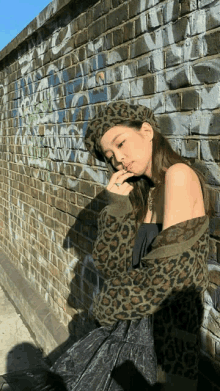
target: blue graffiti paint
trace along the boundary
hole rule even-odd
[[[70,108],[71,106],[71,105],[74,95],[67,95],[66,98],[66,108]]]
[[[80,78],[78,79],[73,81],[73,90],[75,93],[80,91],[81,89],[82,83],[82,79]]]
[[[71,123],[72,121],[73,123],[77,121],[76,120],[79,114],[80,110],[80,108],[78,107],[74,110],[74,114],[73,112],[71,119]]]
[[[106,60],[104,56],[102,55],[104,54],[99,54],[98,57],[98,69],[103,68],[106,66]]]
[[[103,87],[105,88],[89,91],[89,101],[91,104],[100,103],[98,102],[103,102],[107,101],[107,87]]]
[[[63,78],[64,83],[65,82],[69,81],[69,76],[67,70],[64,70],[62,74]]]
[[[50,71],[49,73],[48,82],[49,86],[58,86],[56,85],[60,84],[60,82],[59,77],[53,72],[55,71]]]
[[[69,161],[72,162],[76,161],[75,160],[75,151],[71,151],[71,153],[69,157]]]
[[[42,78],[42,74],[39,72],[37,72],[35,76],[37,80],[41,80]]]
[[[29,91],[29,95],[32,95],[33,93],[33,86],[34,85],[30,84],[28,86]]]
[[[84,120],[83,125],[83,129],[82,127],[83,131],[83,136],[85,136],[88,125],[87,122],[89,120],[90,116],[89,108],[87,105],[85,112],[84,110],[84,115],[83,122]]]
[[[73,84],[74,83],[70,82],[66,84],[65,87],[65,93],[66,95],[71,94],[73,94],[74,90],[73,88]]]
[[[65,110],[61,110],[63,111],[58,111],[58,119],[57,123],[63,123],[65,118],[66,112]]]

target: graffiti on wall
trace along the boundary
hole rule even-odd
[[[19,122],[15,141],[22,145],[22,153],[26,154],[28,165],[47,170],[50,176],[50,160],[55,161],[58,173],[62,163],[71,162],[83,165],[81,173],[76,180],[68,180],[71,187],[76,186],[84,170],[90,175],[93,181],[106,184],[106,177],[103,171],[95,171],[87,164],[89,156],[84,147],[83,141],[87,120],[94,115],[93,103],[122,99],[129,100],[133,98],[153,109],[156,115],[165,112],[165,92],[173,88],[181,88],[183,79],[190,84],[199,85],[207,68],[214,73],[220,75],[220,59],[201,61],[198,66],[192,67],[191,62],[196,48],[191,37],[193,33],[205,33],[207,10],[198,10],[189,18],[184,18],[185,22],[181,27],[182,45],[178,44],[179,38],[174,24],[168,23],[164,29],[157,29],[155,35],[148,31],[148,24],[155,27],[160,26],[159,11],[164,6],[159,4],[149,11],[147,25],[145,12],[140,12],[140,30],[142,34],[142,47],[146,47],[148,54],[138,62],[136,71],[133,63],[120,65],[122,61],[119,50],[115,49],[109,56],[115,57],[119,63],[117,67],[105,68],[106,79],[114,81],[115,73],[120,74],[122,82],[117,90],[109,96],[107,92],[107,85],[102,82],[103,87],[98,94],[94,89],[97,85],[96,72],[104,67],[104,39],[100,38],[88,44],[88,50],[92,56],[82,63],[72,49],[68,45],[68,41],[71,37],[70,27],[68,26],[66,34],[62,41],[56,46],[56,42],[59,31],[55,32],[52,38],[52,51],[56,54],[65,48],[66,53],[70,52],[78,66],[74,77],[71,81],[66,69],[60,70],[53,64],[49,64],[45,78],[40,70],[30,74],[33,61],[33,52],[27,54],[19,59],[21,69],[22,79],[16,83],[16,90],[18,94],[18,107],[13,109],[14,117],[18,118]],[[208,137],[212,116],[211,110],[220,106],[220,100],[215,98],[219,95],[220,83],[215,83],[212,87],[201,89],[202,110],[197,110],[190,115],[183,115],[178,111],[175,100],[168,96],[166,98],[166,108],[169,107],[168,114],[170,120],[171,128],[178,133],[180,128],[183,135],[187,135],[189,129]],[[149,62],[149,72],[157,71],[157,93],[148,98],[140,98],[144,95],[142,78],[131,80]],[[212,174],[220,184],[219,169],[213,158],[208,143],[201,143],[201,148],[204,160],[212,163]],[[169,47],[169,56],[176,59],[177,66],[166,70],[165,57],[163,51],[164,47]],[[176,7],[176,1],[168,1],[166,12],[170,20],[175,19]],[[197,46],[201,52],[202,58],[206,56],[208,49],[202,35],[199,35]],[[210,7],[209,16],[220,20],[219,5]],[[47,49],[47,43],[43,42],[37,49],[37,56],[43,56]],[[60,92],[62,83],[65,83],[65,92],[63,105],[60,109],[61,98]],[[80,124],[75,121],[84,107],[83,120]],[[131,47],[131,52],[134,56],[137,49],[134,42]],[[145,9],[145,1],[141,0],[139,7],[141,11]],[[68,114],[71,125],[66,124]],[[89,73],[92,68],[93,72]]]
[[[22,154],[27,156],[27,164],[36,168],[48,170],[48,175],[50,175],[51,160],[56,162],[56,171],[60,171],[61,164],[69,162],[75,163],[79,163],[82,170],[76,181],[68,179],[72,188],[76,186],[84,170],[90,175],[91,179],[102,184],[106,184],[106,176],[104,172],[92,170],[88,163],[88,153],[84,152],[83,136],[84,136],[88,120],[94,113],[92,104],[102,95],[104,101],[106,98],[106,87],[101,91],[98,96],[91,91],[85,90],[85,86],[90,87],[95,84],[95,76],[88,77],[85,73],[84,68],[77,57],[73,52],[74,62],[79,64],[78,72],[74,80],[70,82],[67,70],[60,71],[55,65],[50,64],[47,69],[47,77],[43,77],[42,73],[39,71],[30,76],[31,63],[32,59],[31,53],[19,59],[23,78],[15,83],[18,105],[13,111],[14,118],[18,118],[19,126],[16,133],[15,139],[15,143],[22,145]],[[81,107],[86,104],[83,121],[81,124],[77,124],[76,120],[80,113]],[[60,85],[65,83],[66,94],[64,98],[60,98]],[[65,123],[67,114],[70,116],[71,125]],[[90,50],[96,50],[97,45],[90,44]],[[16,163],[22,158],[16,155]],[[60,110],[61,99],[66,99],[62,102],[63,106]],[[55,52],[63,46],[59,48],[53,48]]]

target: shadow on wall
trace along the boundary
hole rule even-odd
[[[93,329],[98,326],[98,324],[92,315],[92,299],[100,290],[103,284],[104,280],[95,267],[91,254],[92,252],[93,244],[97,237],[97,222],[98,216],[101,211],[107,204],[106,192],[104,190],[94,199],[78,214],[76,222],[69,230],[63,243],[63,248],[68,249],[74,247],[77,256],[80,260],[76,265],[74,269],[74,277],[70,284],[70,293],[67,302],[67,306],[77,310],[78,314],[74,315],[68,326],[70,334],[74,336],[75,340],[79,339]]]

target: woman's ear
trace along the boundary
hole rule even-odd
[[[150,138],[149,139],[150,142],[153,138],[153,130],[152,126],[147,122],[144,122],[142,125],[141,130],[144,135],[148,135],[146,136]]]

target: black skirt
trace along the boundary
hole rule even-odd
[[[139,320],[127,321],[119,321],[114,326],[97,328],[91,332],[84,338],[75,343],[55,362],[51,368],[52,371],[60,375],[64,381],[68,391],[112,391],[142,389],[146,389],[156,383],[157,377],[157,362],[154,347],[153,333],[152,316],[147,317]]]

